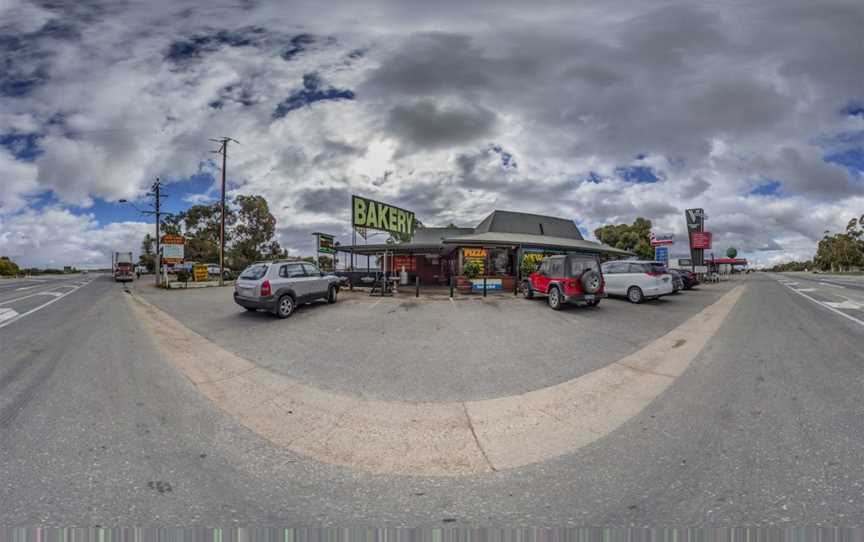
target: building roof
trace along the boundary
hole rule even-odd
[[[444,238],[449,237],[469,234],[474,232],[474,228],[446,227],[423,227],[421,228],[415,228],[412,239],[411,244],[441,244]]]
[[[492,232],[547,236],[570,239],[582,240],[583,236],[573,221],[562,218],[519,212],[495,210],[488,216],[472,231],[476,234],[483,234]]]
[[[487,232],[482,233],[458,236],[444,239],[444,244],[457,245],[490,244],[534,246],[545,248],[560,248],[568,250],[577,250],[626,256],[633,256],[631,252],[619,249],[600,243],[578,239],[557,237],[546,235],[537,235],[513,233]]]

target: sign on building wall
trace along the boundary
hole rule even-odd
[[[499,290],[499,291],[503,289],[503,281],[499,278],[487,278],[485,282],[486,282],[486,286],[485,286],[487,290]],[[481,277],[481,279],[472,279],[470,280],[472,288],[472,291],[478,292],[482,292],[484,287],[484,281]]]
[[[481,248],[463,248],[462,251],[463,261],[473,261],[480,265],[480,274],[485,274],[486,249]]]
[[[352,226],[356,228],[366,228],[386,231],[392,233],[409,236],[413,235],[414,213],[394,206],[358,196],[352,194]]]

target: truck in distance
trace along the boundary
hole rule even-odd
[[[115,282],[127,282],[132,281],[134,276],[132,252],[114,252],[113,257],[113,277]]]

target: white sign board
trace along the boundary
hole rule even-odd
[[[162,246],[162,257],[165,259],[169,259],[184,260],[184,244],[166,244]]]
[[[694,266],[694,272],[697,273],[707,273],[708,271],[708,267],[706,266]]]

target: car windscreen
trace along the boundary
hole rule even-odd
[[[599,271],[599,266],[597,260],[590,258],[571,258],[570,269],[571,276],[580,276],[587,270]]]
[[[239,278],[249,280],[257,280],[263,277],[266,273],[268,268],[268,264],[256,264],[249,267],[243,271]]]

